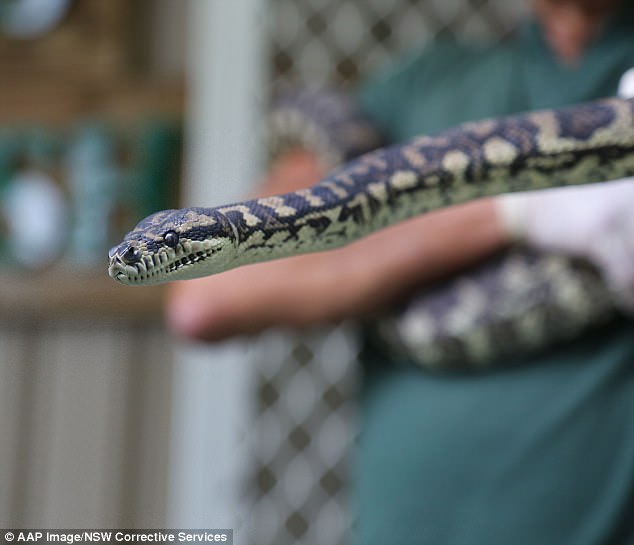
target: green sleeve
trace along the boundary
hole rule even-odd
[[[357,94],[363,113],[376,125],[387,142],[397,142],[422,134],[430,134],[463,122],[493,115],[502,115],[512,109],[507,91],[517,69],[509,48],[484,46],[480,47],[467,46],[454,40],[439,39],[423,50],[409,56],[388,70],[368,79],[360,88]]]
[[[465,49],[452,40],[434,41],[430,46],[408,55],[402,60],[366,80],[359,89],[357,95],[361,108],[388,140],[398,140],[398,136],[407,119],[411,96],[415,94],[417,101],[427,101],[432,89],[443,84],[440,80],[443,68],[459,65],[464,61]]]

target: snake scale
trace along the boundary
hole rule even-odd
[[[404,143],[372,151],[337,168],[325,179],[308,189],[211,208],[195,207],[157,212],[144,219],[110,251],[109,275],[115,280],[128,285],[145,285],[210,275],[243,265],[287,256],[339,247],[386,226],[435,209],[481,197],[516,191],[536,190],[556,186],[599,182],[634,175],[634,100],[610,98],[581,105],[466,123],[433,136],[421,136]]]

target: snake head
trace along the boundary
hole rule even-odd
[[[215,209],[195,208],[189,208],[180,210],[167,210],[155,213],[147,217],[137,224],[135,228],[126,235],[121,243],[109,251],[109,276],[125,285],[147,285],[210,275],[230,268],[236,254],[235,229],[226,217]]]

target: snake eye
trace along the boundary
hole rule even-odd
[[[128,246],[125,251],[121,256],[123,260],[126,264],[133,264],[137,262],[141,259],[141,253],[138,248],[132,246]]]
[[[170,230],[165,233],[163,237],[165,243],[168,247],[175,248],[179,242],[179,238],[178,234],[174,231]]]

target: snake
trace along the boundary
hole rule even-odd
[[[543,252],[523,245],[514,245],[474,267],[442,279],[411,294],[379,315],[365,318],[363,322],[366,338],[374,339],[374,345],[388,361],[413,363],[427,370],[473,372],[503,368],[531,361],[531,356],[548,348],[554,348],[601,327],[607,327],[619,315],[615,295],[603,278],[599,269],[586,259],[554,252]]]
[[[405,142],[371,151],[343,164],[314,186],[283,194],[242,201],[210,208],[192,207],[159,211],[142,220],[109,253],[109,276],[122,284],[140,286],[207,276],[248,264],[340,247],[397,222],[444,207],[483,197],[513,192],[538,190],[552,187],[602,182],[634,175],[634,99],[607,98],[581,104],[468,122],[432,135],[419,136]]]
[[[288,193],[238,202],[212,208],[195,207],[158,211],[139,222],[109,253],[109,276],[123,284],[140,286],[207,276],[252,263],[340,247],[375,231],[414,216],[481,197],[560,186],[602,182],[634,175],[634,99],[609,98],[582,104],[466,123],[431,136],[421,136],[400,144],[374,150],[342,165],[315,186]],[[563,257],[518,252],[476,272],[470,285],[468,279],[450,280],[438,290],[412,297],[407,307],[374,322],[374,330],[396,354],[400,352],[422,367],[478,366],[504,356],[530,352],[579,334],[586,327],[607,321],[615,312],[611,295],[595,268]],[[517,276],[531,268],[531,279]]]

